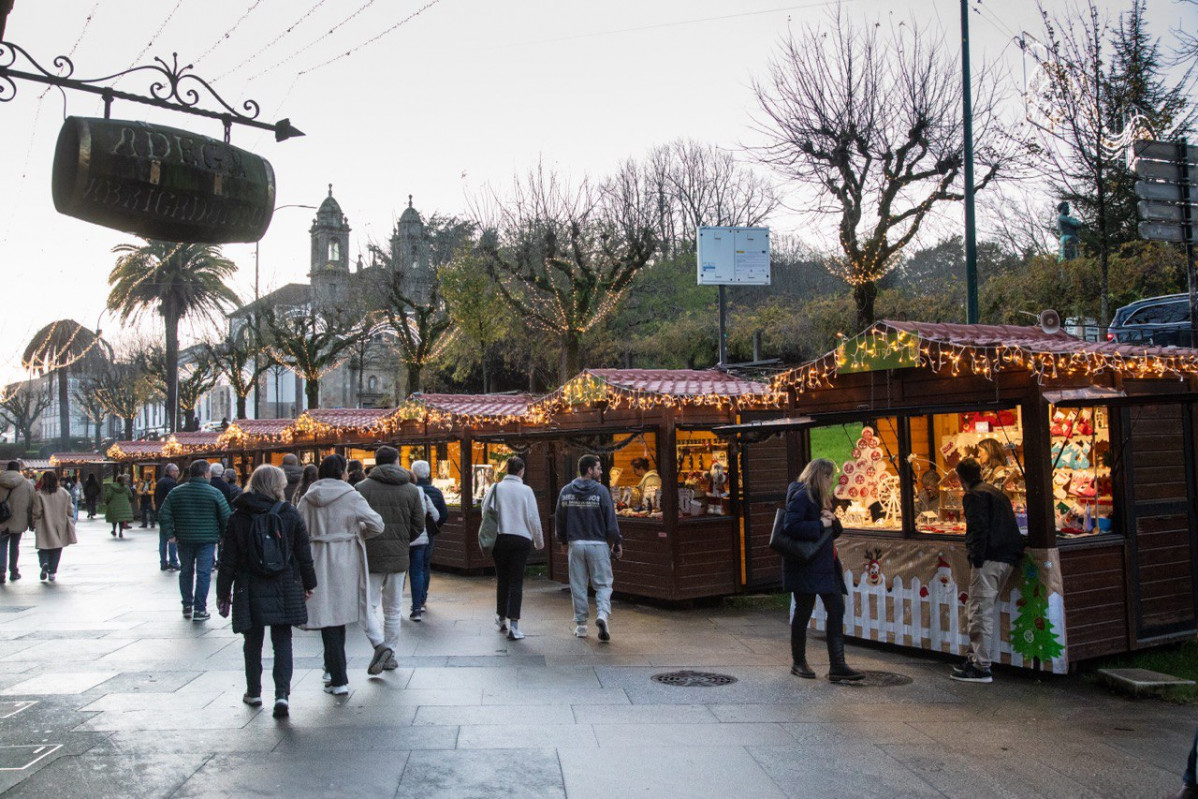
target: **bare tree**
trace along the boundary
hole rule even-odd
[[[257,317],[251,317],[246,324],[238,328],[237,332],[227,338],[217,341],[205,342],[202,346],[219,374],[227,378],[236,398],[235,418],[242,419],[246,418],[248,396],[256,387],[261,376],[273,366],[264,337],[258,328],[262,325]]]
[[[269,334],[268,352],[272,358],[305,380],[305,391],[308,409],[320,408],[320,380],[328,372],[340,365],[347,352],[362,334],[359,323],[340,314],[328,313],[313,309],[302,309],[292,313],[280,314],[268,309],[262,317]]]
[[[766,143],[755,150],[759,159],[816,196],[812,211],[837,220],[840,248],[836,270],[851,285],[860,327],[873,323],[877,281],[897,264],[896,256],[915,238],[929,213],[941,203],[963,199],[960,178],[964,167],[960,70],[950,48],[905,22],[883,42],[878,23],[859,28],[836,15],[826,27],[807,26],[796,36],[789,33],[770,64],[767,77],[753,83],[761,114],[754,124]],[[978,190],[989,184],[1010,157],[994,118],[994,83],[983,69],[976,71],[974,132]]]
[[[127,352],[124,356],[107,364],[96,372],[92,386],[96,397],[110,415],[120,418],[124,423],[124,436],[126,440],[133,438],[134,420],[145,404],[160,393],[152,384],[139,364],[135,353]]]
[[[87,424],[94,424],[95,428],[94,442],[97,451],[101,445],[103,421],[108,417],[108,412],[97,392],[100,383],[99,372],[106,368],[105,364],[97,366],[81,375],[79,381],[73,389],[72,400],[81,411]],[[88,438],[88,431],[85,425],[84,437]]]
[[[184,424],[184,431],[196,431],[199,426],[195,411],[199,401],[205,393],[213,388],[220,378],[222,370],[212,359],[206,350],[200,349],[185,367],[178,380],[178,401]]]
[[[42,414],[53,403],[48,381],[44,382],[27,381],[5,391],[5,396],[0,401],[0,421],[13,427],[17,434],[23,438],[25,451],[30,451],[33,436],[33,429]]]
[[[582,365],[582,347],[586,334],[617,306],[638,272],[652,259],[658,245],[651,217],[652,206],[643,195],[632,196],[615,186],[604,190],[584,179],[576,189],[540,165],[522,180],[515,181],[511,196],[503,200],[492,194],[493,204],[498,208],[497,239],[485,235],[479,249],[487,269],[507,304],[527,321],[555,335],[561,344],[559,378],[563,382],[578,373]]]

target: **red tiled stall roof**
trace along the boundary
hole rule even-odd
[[[583,372],[600,378],[616,389],[639,393],[655,394],[678,397],[723,396],[732,397],[768,395],[770,390],[767,384],[746,380],[730,374],[716,370],[621,369],[588,369]]]
[[[277,419],[238,419],[230,422],[248,436],[258,436],[279,435],[292,426],[295,420],[287,418]]]
[[[1062,331],[1047,333],[1038,326],[982,325],[881,320],[821,357],[776,376],[771,383],[776,390],[792,387],[801,390],[831,387],[831,379],[841,371],[867,371],[920,365],[950,377],[965,373],[993,377],[994,372],[1026,370],[1040,380],[1073,374],[1093,375],[1108,371],[1135,377],[1176,377],[1198,374],[1198,350],[1174,347],[1140,346],[1125,343],[1085,341]]]
[[[102,463],[108,461],[107,457],[104,453],[88,452],[57,452],[50,455],[50,462],[57,464],[89,464]]]
[[[181,447],[195,448],[208,447],[213,447],[218,444],[220,436],[220,432],[196,431],[194,432],[178,432],[173,434],[168,438],[168,442],[172,442]]]
[[[288,429],[293,436],[340,434],[351,432],[363,433],[369,431],[381,430],[385,419],[395,411],[387,408],[372,409],[334,408],[330,409],[314,409],[303,412]]]
[[[108,456],[115,459],[129,459],[162,456],[165,442],[161,440],[143,440],[141,441],[116,441],[107,452]]]
[[[446,394],[414,394],[411,399],[443,413],[466,416],[497,417],[508,417],[520,415],[526,412],[534,400],[534,396],[527,394],[486,394],[468,395]]]

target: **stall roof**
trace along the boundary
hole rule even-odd
[[[768,384],[751,381],[716,370],[612,369],[587,369],[553,392],[533,403],[529,410],[529,422],[543,423],[559,412],[567,411],[576,406],[606,402],[610,408],[637,408],[691,406],[707,406],[729,408],[742,405],[760,406],[773,404],[774,394]]]
[[[157,457],[163,455],[165,441],[159,440],[144,440],[142,441],[116,441],[107,451],[108,457],[114,460],[128,460],[143,457]]]
[[[521,421],[527,413],[535,398],[529,394],[447,394],[415,393],[388,417],[388,421],[394,428],[406,420],[425,421],[431,423],[451,424],[459,420],[465,424],[478,423],[512,423]]]
[[[55,465],[94,464],[109,462],[109,460],[105,454],[94,452],[57,452],[50,455],[50,463]]]
[[[294,423],[294,419],[281,418],[277,419],[240,419],[230,422],[219,438],[219,446],[225,448],[244,448],[258,444],[273,443],[288,443],[291,439],[290,429]]]
[[[1107,371],[1140,378],[1174,378],[1198,374],[1198,350],[1173,347],[1145,347],[1115,342],[1093,342],[1079,339],[1062,331],[1047,333],[1037,326],[977,325],[881,320],[852,338],[844,339],[836,349],[815,360],[777,375],[771,383],[776,390],[828,388],[837,374],[922,366],[952,376],[971,374],[992,378],[995,372],[1026,370],[1039,380],[1069,376],[1091,376]]]
[[[379,430],[387,417],[394,413],[396,409],[382,408],[375,409],[361,408],[331,408],[329,409],[311,409],[303,412],[288,429],[292,435],[333,435],[354,432],[366,432]]]

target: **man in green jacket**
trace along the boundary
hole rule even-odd
[[[195,460],[188,467],[189,480],[169,491],[159,510],[161,534],[177,544],[181,568],[179,578],[184,618],[200,621],[210,619],[206,604],[215,557],[215,549],[223,534],[231,511],[223,495],[209,483],[210,465],[206,460]]]

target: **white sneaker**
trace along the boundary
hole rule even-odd
[[[610,641],[609,623],[607,618],[602,616],[597,618],[596,623],[598,630],[598,639],[602,642],[606,642]]]
[[[496,614],[495,619],[495,623],[500,634],[508,632],[508,626],[507,619]]]
[[[322,675],[322,681],[324,686],[327,687],[331,685],[332,679],[331,675],[328,671],[324,671]]]
[[[587,635],[587,624],[577,624],[574,628],[574,636],[580,638],[585,638]]]
[[[348,685],[341,685],[337,686],[329,685],[324,688],[326,693],[337,696],[341,696],[348,695],[349,691]]]
[[[526,637],[518,628],[514,622],[510,628],[508,634],[508,640],[522,640]]]

